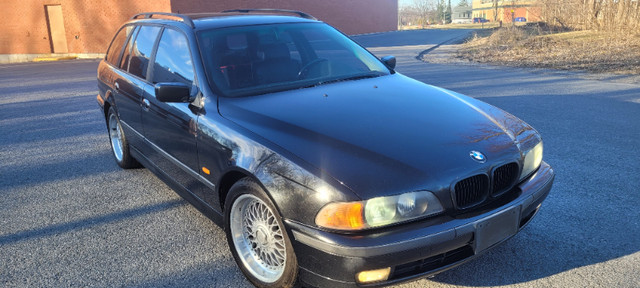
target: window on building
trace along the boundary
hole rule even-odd
[[[145,80],[153,47],[157,38],[160,28],[156,26],[141,26],[134,42],[132,49],[130,62],[128,72]]]
[[[180,82],[191,86],[194,79],[194,70],[191,55],[189,49],[188,42],[185,35],[173,29],[165,29],[161,37],[155,59],[155,63],[153,73],[153,83],[166,82]]]

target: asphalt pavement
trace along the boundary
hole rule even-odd
[[[112,159],[105,124],[96,102],[96,61],[78,60],[61,62],[0,65],[0,287],[121,287],[251,287],[233,261],[222,230],[188,204],[146,169],[121,170]],[[473,261],[428,279],[402,284],[395,287],[640,287],[640,100],[640,83],[622,83],[614,76],[597,79],[587,74],[546,70],[521,69],[482,65],[425,63],[416,59],[419,53],[442,44],[452,43],[469,34],[468,30],[427,30],[364,35],[353,37],[379,56],[398,55],[398,71],[421,81],[475,97],[508,111],[528,122],[543,135],[545,150],[544,158],[557,172],[555,184],[537,217],[518,235]]]

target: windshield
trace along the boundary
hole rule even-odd
[[[198,33],[200,48],[211,85],[227,96],[246,96],[307,87],[344,80],[365,78],[386,75],[390,72],[377,58],[345,36],[328,25],[321,23],[290,23],[286,24],[258,25],[207,30]]]

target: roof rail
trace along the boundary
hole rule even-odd
[[[278,9],[233,9],[231,10],[225,10],[221,12],[224,13],[231,13],[235,12],[240,13],[263,12],[276,13],[282,13],[295,14],[302,18],[314,20],[318,19],[304,12],[294,10]]]
[[[181,14],[174,13],[160,12],[149,12],[145,13],[140,13],[135,15],[130,19],[133,20],[142,18],[139,16],[144,16],[143,19],[147,19],[154,18],[154,16],[165,16],[164,20],[165,19],[171,19],[171,17],[178,18],[183,22],[189,25],[194,28],[195,28],[195,26],[191,18],[185,15]]]

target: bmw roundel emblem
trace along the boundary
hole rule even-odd
[[[470,157],[478,162],[483,163],[487,160],[486,159],[485,155],[480,152],[476,151],[471,151],[470,153]]]

